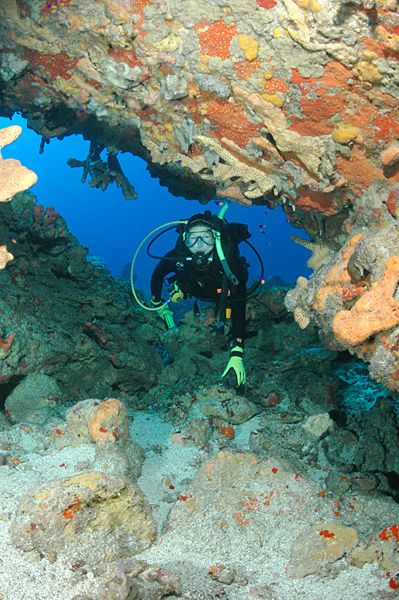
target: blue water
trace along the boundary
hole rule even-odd
[[[71,231],[83,246],[87,247],[91,255],[102,257],[106,266],[114,276],[120,276],[132,258],[135,250],[145,235],[154,228],[165,222],[185,218],[208,208],[217,213],[220,208],[214,203],[204,204],[171,195],[166,188],[160,186],[158,180],[151,177],[143,160],[128,154],[120,154],[119,158],[123,171],[138,192],[138,200],[126,201],[117,185],[110,185],[105,192],[92,188],[86,183],[81,183],[82,169],[69,167],[66,160],[71,157],[83,160],[88,153],[89,143],[78,136],[71,136],[60,141],[55,139],[45,146],[44,153],[39,155],[40,137],[35,132],[27,128],[26,121],[20,115],[14,115],[13,119],[0,118],[0,128],[15,124],[23,126],[23,133],[17,141],[3,150],[3,158],[16,158],[37,173],[39,181],[31,190],[36,196],[39,204],[53,207],[64,217]],[[310,252],[291,241],[289,236],[294,234],[307,237],[302,230],[294,229],[287,221],[281,208],[273,210],[258,206],[247,208],[232,203],[225,217],[230,221],[247,222],[252,235],[251,242],[257,247],[265,264],[265,275],[267,280],[276,274],[288,283],[293,283],[299,275],[309,275],[311,271],[305,266]],[[148,295],[150,274],[156,263],[146,256],[144,247],[137,265],[137,286]],[[176,235],[172,230],[153,246],[154,253],[162,254],[175,244]],[[251,264],[250,280],[258,279],[260,266],[251,251],[242,247]]]

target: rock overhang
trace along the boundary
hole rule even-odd
[[[183,12],[178,2],[151,1],[7,0],[2,5],[2,40],[0,75],[3,86],[2,114],[22,109],[34,127],[47,138],[81,132],[91,139],[96,136],[112,147],[141,154],[147,161],[172,169],[171,179],[184,178],[189,171],[214,189],[216,195],[246,204],[257,203],[274,205],[286,200],[286,212],[294,221],[293,208],[330,217],[352,203],[375,179],[391,184],[399,180],[395,167],[384,163],[384,152],[399,135],[397,99],[399,92],[396,70],[398,48],[398,18],[393,1],[349,2],[294,0],[258,0],[217,3],[186,1]]]

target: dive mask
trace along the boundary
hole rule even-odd
[[[201,249],[199,248],[204,247],[205,251],[209,251],[214,246],[215,242],[213,233],[211,229],[207,229],[203,229],[195,230],[188,231],[185,236],[184,240],[185,244],[191,251],[195,252],[196,248]]]

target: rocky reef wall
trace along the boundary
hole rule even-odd
[[[315,276],[310,283],[313,292],[303,300],[303,281],[287,304],[303,327],[312,319],[334,347],[347,348],[373,364],[372,373],[392,389],[399,389],[397,347],[399,317],[395,295],[397,280],[389,275],[399,259],[397,232],[399,176],[398,83],[399,21],[397,0],[203,0],[180,2],[173,0],[4,0],[0,9],[0,81],[1,87],[0,114],[9,115],[19,109],[45,141],[77,132],[107,147],[114,156],[120,150],[136,153],[148,160],[149,168],[171,192],[205,201],[217,196],[244,204],[283,205],[288,219],[311,235]],[[341,336],[340,328],[346,329],[346,318],[356,324],[361,313],[367,320],[375,304],[368,303],[374,288],[385,291],[387,278],[391,282],[383,303],[383,315],[365,334]],[[361,274],[355,272],[352,265],[363,252]],[[326,276],[334,279],[334,285],[326,284]],[[362,242],[355,252],[354,239]],[[368,247],[377,249],[371,258]],[[345,275],[334,277],[337,269]]]
[[[2,273],[2,293],[0,301],[1,320],[0,329],[0,404],[28,377],[29,384],[24,403],[33,405],[33,396],[47,398],[46,403],[57,403],[62,396],[73,402],[83,398],[94,391],[101,397],[117,390],[122,396],[140,393],[154,385],[161,370],[161,362],[152,345],[143,341],[146,318],[138,309],[133,309],[129,286],[126,282],[113,279],[105,269],[92,264],[87,260],[87,249],[83,248],[70,233],[63,218],[53,209],[36,204],[34,196],[26,193],[18,196],[9,204],[0,204],[1,232],[11,246],[13,258]],[[60,386],[58,390],[40,392],[42,387],[30,378],[44,373]],[[12,412],[6,401],[7,412]]]

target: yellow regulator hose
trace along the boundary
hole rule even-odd
[[[162,306],[155,307],[151,307],[147,306],[141,302],[137,295],[134,285],[134,270],[137,257],[142,247],[146,242],[152,235],[161,229],[172,225],[187,224],[187,220],[177,220],[179,221],[174,221],[163,224],[152,230],[142,241],[139,245],[133,257],[131,265],[130,276],[130,280],[132,293],[136,301],[140,307],[146,310],[151,311],[159,311],[159,309],[164,307],[168,304],[169,300],[165,302]]]

